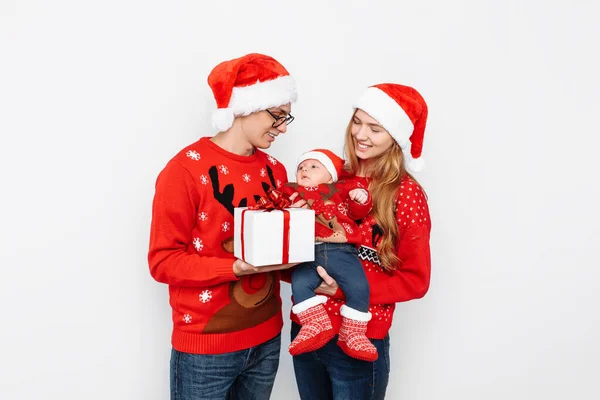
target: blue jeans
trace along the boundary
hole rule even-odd
[[[346,306],[362,312],[369,312],[369,285],[363,268],[358,256],[358,251],[354,245],[346,243],[322,243],[315,246],[315,261],[298,265],[293,269],[292,278],[292,293],[295,305],[315,296],[314,290],[323,282],[315,269],[319,265],[326,269],[329,275],[335,279],[346,297]]]
[[[229,353],[217,354],[195,354],[185,353],[172,349],[170,365],[171,377],[171,400],[269,400],[279,363],[281,334],[262,344],[249,349]]]
[[[379,358],[374,362],[363,361],[348,356],[338,347],[336,337],[318,350],[293,357],[294,371],[301,400],[384,400],[390,372],[389,345],[389,335],[383,339],[370,340],[378,350]],[[292,323],[291,334],[291,341],[295,338],[301,328],[298,324]]]

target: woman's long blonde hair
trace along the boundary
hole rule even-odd
[[[388,271],[396,269],[401,263],[396,253],[396,243],[398,236],[398,227],[395,216],[397,191],[403,178],[407,175],[414,179],[406,170],[402,150],[394,139],[392,147],[375,160],[371,170],[369,189],[373,200],[373,209],[371,213],[383,232],[382,239],[377,251],[383,268]],[[359,171],[359,160],[355,152],[355,140],[352,134],[353,115],[346,129],[345,144],[345,152],[347,160],[345,170],[352,175],[356,175]]]

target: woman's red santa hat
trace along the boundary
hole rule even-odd
[[[283,65],[270,56],[254,53],[232,60],[223,62],[215,67],[208,76],[208,83],[211,88],[217,104],[217,110],[213,112],[212,121],[214,127],[220,131],[226,131],[233,125],[233,121],[236,116],[245,116],[255,112],[260,111],[290,103],[295,102],[297,97],[297,92],[295,82]]]
[[[382,125],[402,148],[406,166],[410,171],[417,172],[421,170],[424,162],[421,156],[428,111],[425,101],[418,91],[411,87],[395,84],[385,83],[369,87],[353,107],[362,109]]]
[[[315,149],[302,154],[299,158],[297,162],[297,167],[304,161],[309,159],[313,159],[319,161],[326,169],[331,175],[334,182],[336,182],[342,173],[344,165],[344,160],[329,150],[325,149]]]

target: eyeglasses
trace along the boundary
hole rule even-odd
[[[291,115],[291,113],[284,116],[279,117],[274,115],[274,114],[267,109],[266,111],[272,116],[275,120],[272,125],[272,127],[276,128],[280,126],[285,123],[287,125],[291,124],[295,117]]]

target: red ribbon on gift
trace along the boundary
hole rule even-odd
[[[283,212],[283,249],[282,264],[285,264],[289,262],[289,230],[290,212],[284,208],[291,206],[291,201],[287,195],[275,189],[271,188],[267,194],[267,198],[263,197],[260,198],[255,206],[251,206],[242,211],[241,236],[242,260],[245,260],[244,222],[244,214],[250,210],[262,210],[265,212],[270,212],[274,210],[278,210]]]
[[[336,206],[333,204],[325,204],[322,199],[315,199],[310,208],[315,211],[315,215],[323,214],[326,220],[332,220],[336,214]]]

